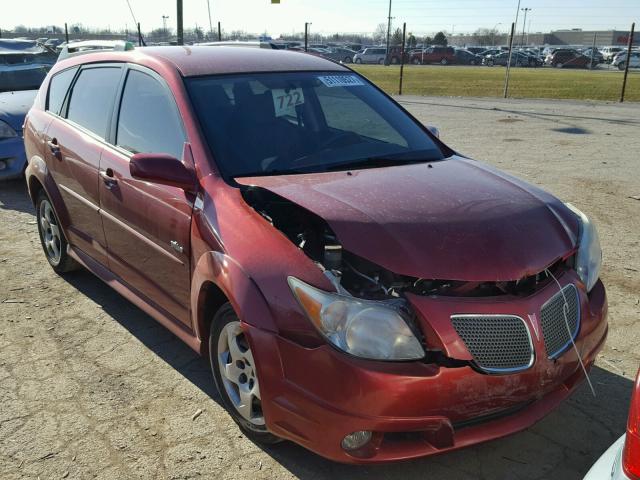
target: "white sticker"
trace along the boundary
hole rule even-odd
[[[289,115],[290,116],[296,117],[296,112],[295,107],[304,104],[304,99],[303,90],[300,88],[293,88],[289,89],[271,89],[274,104],[275,116],[278,117]]]
[[[330,87],[342,87],[361,86],[365,83],[358,77],[354,75],[333,75],[331,76],[319,76],[318,78],[325,86]]]

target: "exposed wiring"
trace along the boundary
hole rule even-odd
[[[349,262],[345,261],[344,260],[345,265],[347,265],[354,273],[362,278],[367,280],[377,286],[387,295],[389,294],[390,289],[385,288],[380,282],[375,279],[364,274],[355,269]]]
[[[579,364],[586,378],[592,393],[594,397],[596,397],[596,393],[587,371],[582,360],[580,353],[576,345],[570,328],[568,319],[567,314],[569,307],[567,300],[561,285],[554,275],[547,269],[544,271],[550,276],[551,276],[557,285],[562,296],[564,301],[563,310],[563,314],[567,330],[570,340],[575,352],[578,359]]]

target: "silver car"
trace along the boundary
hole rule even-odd
[[[353,58],[354,63],[361,64],[384,64],[385,59],[386,55],[386,48],[372,47],[365,49],[362,51],[355,54]]]

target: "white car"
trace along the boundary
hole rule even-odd
[[[608,47],[601,48],[600,51],[602,54],[605,62],[610,62],[612,61],[614,56],[619,52],[623,51],[624,49],[623,47],[619,47],[607,46]]]
[[[627,56],[627,52],[620,52],[613,58],[612,65],[617,66],[620,70],[624,70],[626,67]],[[640,67],[640,51],[631,51],[631,54],[629,64],[629,68],[636,68]]]
[[[639,370],[635,383],[634,390],[632,395],[626,434],[619,438],[598,460],[592,467],[583,480],[640,480],[640,372]]]

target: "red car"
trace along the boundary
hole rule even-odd
[[[444,65],[456,63],[457,59],[455,53],[455,49],[451,47],[435,46],[412,52],[409,61],[414,64],[429,64],[438,63]]]
[[[526,429],[559,405],[585,378],[580,362],[588,369],[605,341],[607,300],[599,275],[601,252],[595,228],[585,215],[539,189],[488,166],[456,154],[387,95],[349,68],[314,56],[288,51],[216,46],[152,47],[126,52],[87,53],[57,63],[46,78],[26,120],[27,180],[46,258],[57,273],[85,267],[168,328],[193,349],[210,359],[214,379],[226,409],[247,435],[260,443],[289,439],[340,463],[371,463],[413,458],[457,449]]]

